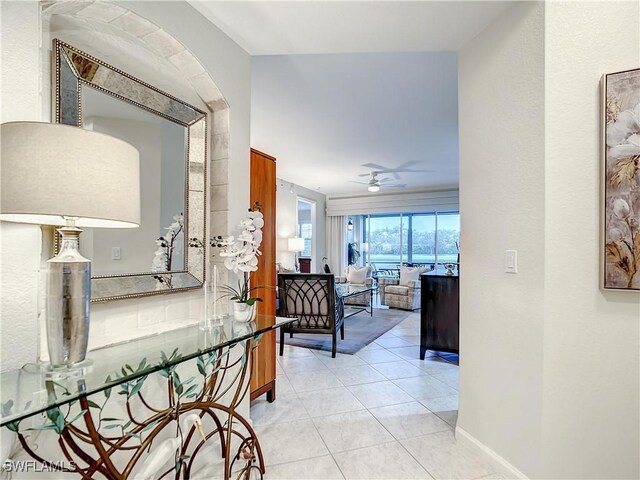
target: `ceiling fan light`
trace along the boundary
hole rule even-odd
[[[380,186],[375,184],[371,184],[370,186],[369,184],[367,188],[369,192],[377,192],[380,190]]]

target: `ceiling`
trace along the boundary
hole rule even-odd
[[[451,51],[457,50],[474,37],[513,2],[503,1],[383,1],[379,2],[363,1],[344,2],[340,1],[204,1],[190,0],[191,4],[251,55],[277,55],[343,53]]]
[[[379,193],[457,188],[458,182],[457,52],[514,2],[452,1],[377,2],[361,1],[222,2],[189,0],[193,6],[252,55],[251,146],[278,157],[278,177],[334,197],[368,194],[366,185],[353,182],[369,180],[361,175],[377,169],[372,164],[393,168],[410,162],[410,169],[427,171],[400,173],[393,183],[406,184],[406,189],[383,190]]]
[[[251,146],[277,157],[278,177],[332,196],[367,193],[366,185],[352,183],[369,179],[358,176],[378,169],[365,166],[372,163],[393,168],[410,161],[412,170],[429,170],[417,173],[400,173],[398,183],[406,184],[408,189],[431,189],[456,187],[458,183],[457,62],[456,54],[451,52],[435,53],[361,54],[279,56],[254,57],[252,64]]]

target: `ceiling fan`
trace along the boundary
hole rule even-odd
[[[397,167],[393,168],[373,163],[367,163],[362,165],[362,166],[372,170],[372,173],[381,174],[390,174],[397,180],[401,179],[399,173],[405,173],[430,172],[433,170],[417,169],[411,168],[411,166],[422,163],[418,161],[407,161]],[[365,174],[361,174],[358,176],[365,177],[371,175],[367,173]]]
[[[374,171],[369,174],[370,178],[368,182],[352,181],[350,182],[366,185],[369,192],[378,192],[382,188],[405,188],[407,184],[398,184],[386,183],[393,180],[391,178],[385,177],[378,180],[377,176],[379,172]]]

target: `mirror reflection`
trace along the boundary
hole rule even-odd
[[[141,204],[141,223],[138,229],[86,229],[82,236],[81,249],[83,255],[92,259],[92,276],[119,274],[186,270],[184,216],[186,191],[185,154],[187,131],[183,126],[84,84],[81,90],[83,127],[113,136],[129,143],[137,148],[140,154]]]

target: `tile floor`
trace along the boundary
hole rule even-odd
[[[278,357],[277,400],[271,405],[262,397],[251,404],[251,417],[262,446],[267,466],[266,480],[287,479],[504,479],[473,452],[456,443],[453,433],[457,416],[458,392],[458,366],[442,357],[435,356],[419,361],[419,314],[412,314],[407,319],[353,356],[340,354],[333,360],[329,352],[286,346],[284,357]]]

